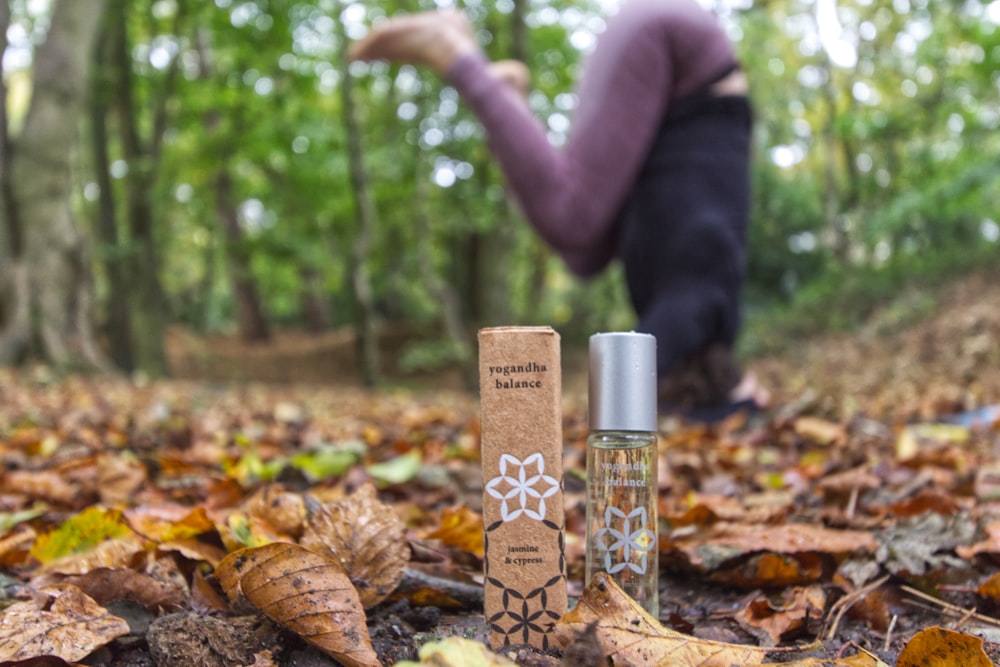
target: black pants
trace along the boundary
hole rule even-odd
[[[674,104],[666,116],[624,211],[619,250],[623,262],[629,294],[639,318],[639,330],[657,336],[658,371],[662,379],[677,365],[706,346],[717,342],[732,347],[740,329],[742,288],[745,275],[747,230],[750,198],[749,161],[751,137],[751,109],[746,97],[718,97],[697,93]]]

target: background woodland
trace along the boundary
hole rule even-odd
[[[171,332],[234,333],[247,344],[265,343],[279,332],[350,332],[361,378],[374,385],[387,370],[377,340],[385,331],[402,332],[396,371],[434,370],[471,359],[476,328],[496,324],[551,324],[570,342],[633,323],[617,268],[588,283],[572,277],[523,222],[485,148],[481,129],[451,89],[429,74],[409,67],[346,63],[346,45],[384,15],[430,8],[429,3],[264,0],[11,0],[0,5],[3,64],[0,155],[0,366],[38,356],[59,367],[115,369],[161,377],[171,373],[166,346]],[[935,285],[950,275],[997,262],[1000,125],[1000,2],[936,0],[719,0],[712,6],[728,29],[750,78],[756,115],[753,216],[748,290],[748,353],[772,349],[790,334],[857,323],[883,298],[908,285]],[[566,138],[574,104],[571,84],[608,8],[590,0],[485,0],[461,5],[474,19],[481,42],[492,58],[522,58],[534,72],[530,102],[557,143]]]

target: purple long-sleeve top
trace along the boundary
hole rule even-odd
[[[479,51],[462,56],[448,72],[448,78],[484,126],[491,151],[497,159],[525,215],[539,234],[564,260],[572,272],[585,276],[597,273],[615,257],[618,216],[671,102],[706,86],[736,63],[732,47],[714,17],[692,0],[625,0],[619,12],[610,18],[583,70],[572,128],[566,145],[560,150],[549,143],[545,129],[520,96],[507,85],[490,74],[486,57]]]

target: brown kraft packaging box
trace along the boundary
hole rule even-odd
[[[496,327],[479,331],[479,361],[483,482],[483,513],[485,533],[485,616],[490,632],[491,647],[526,643],[543,650],[551,645],[549,631],[567,609],[564,548],[564,513],[562,483],[562,428],[560,336],[550,327]]]

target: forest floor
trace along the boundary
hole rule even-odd
[[[330,654],[351,665],[343,644],[323,653],[300,641],[317,639],[281,613],[267,615],[294,632],[224,624],[219,633],[254,639],[226,647],[198,617],[229,619],[234,608],[221,594],[228,577],[252,576],[221,557],[241,547],[275,540],[308,544],[315,507],[345,502],[373,480],[379,497],[404,523],[408,552],[393,565],[365,552],[379,572],[349,571],[351,582],[392,578],[392,594],[365,607],[374,650],[383,665],[414,658],[419,642],[449,636],[485,640],[482,612],[481,478],[478,461],[478,402],[455,373],[415,377],[389,372],[391,387],[371,392],[360,387],[351,335],[282,334],[269,346],[246,347],[228,337],[206,338],[175,331],[169,345],[177,380],[135,383],[106,378],[57,378],[43,369],[0,375],[0,620],[27,603],[54,608],[37,600],[44,585],[76,586],[128,622],[128,634],[94,642],[88,652],[38,664],[139,665],[332,665]],[[637,643],[659,657],[649,664],[710,664],[711,651],[760,646],[758,657],[717,664],[901,664],[937,650],[965,667],[1000,660],[1000,407],[1000,307],[1000,284],[995,275],[976,275],[931,293],[902,293],[855,332],[792,340],[782,352],[749,364],[774,394],[773,408],[709,428],[666,419],[661,424],[660,516],[661,624],[690,638],[698,659],[677,662],[677,636],[643,635]],[[583,446],[587,435],[584,355],[563,351],[567,577],[572,600],[585,594],[582,586]],[[608,645],[628,631],[621,618],[599,618],[578,643],[605,646],[572,661],[575,667],[604,664]],[[40,655],[0,622],[0,667]],[[516,648],[500,651],[521,665],[559,665],[561,656]],[[121,536],[86,511],[114,507],[131,531]],[[390,369],[405,337],[387,338],[384,351]],[[101,543],[142,543],[143,548],[97,554]],[[636,662],[630,653],[617,652],[616,665]],[[144,579],[119,580],[124,569]]]

